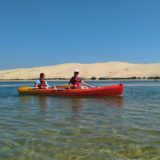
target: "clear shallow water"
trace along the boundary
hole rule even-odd
[[[125,86],[126,85],[124,97],[106,98],[59,98],[49,97],[27,96],[20,96],[17,92],[17,88],[22,85],[32,85],[32,82],[0,82],[0,160],[21,160],[25,159],[34,160],[99,160],[109,159],[114,160],[140,159],[149,160],[151,159],[156,160],[160,159],[160,82],[148,81],[125,81]],[[116,81],[104,82],[106,81],[96,82],[89,82],[94,85],[106,85],[116,83]],[[50,82],[50,85],[61,84],[66,82]]]

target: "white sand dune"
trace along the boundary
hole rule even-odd
[[[83,64],[73,63],[67,64],[63,64],[51,66],[43,67],[27,68],[7,70],[1,70],[0,73],[0,79],[8,80],[11,79],[34,79],[38,77],[39,73],[43,72],[46,73],[46,78],[70,78],[73,74],[73,70],[75,69],[79,69],[80,71],[80,76],[84,78],[89,78],[94,77],[101,78],[99,77],[116,78],[127,78],[135,76],[138,77],[143,77],[160,76],[160,63],[158,64],[134,64],[119,62],[105,62],[107,63],[103,63]]]

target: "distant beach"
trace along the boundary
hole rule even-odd
[[[44,72],[46,75],[47,80],[69,80],[73,73],[73,70],[77,68],[80,70],[80,75],[82,79],[87,80],[126,80],[124,79],[131,80],[137,80],[135,79],[141,80],[156,79],[160,79],[160,64],[135,64],[120,62],[106,62],[104,63],[83,64],[75,63],[63,64],[51,66],[42,67],[26,68],[15,69],[7,70],[1,70],[0,73],[1,80],[34,80],[39,77],[39,73]]]

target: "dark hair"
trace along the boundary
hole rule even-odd
[[[40,73],[40,77],[43,77],[45,74],[44,73]]]

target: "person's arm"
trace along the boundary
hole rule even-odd
[[[73,77],[72,77],[69,82],[68,86],[69,90],[73,85],[72,84],[73,81]]]
[[[48,89],[50,87],[47,82],[46,80],[46,85]]]
[[[90,88],[95,87],[88,84],[83,81],[81,81],[81,84]]]
[[[38,80],[36,80],[34,86],[36,88],[38,88],[40,84],[40,81]]]
[[[70,82],[68,85],[69,90],[70,88],[71,90],[72,85]]]

